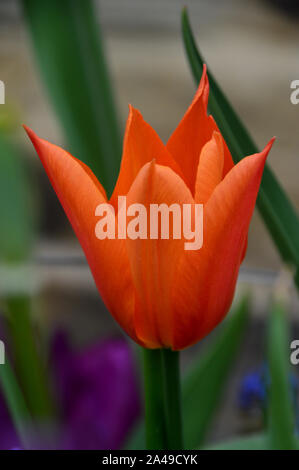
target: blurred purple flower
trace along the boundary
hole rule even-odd
[[[54,366],[54,378],[64,426],[64,430],[61,445],[65,449],[115,449],[120,448],[140,413],[141,407],[133,356],[128,343],[122,338],[106,340],[84,350],[77,352],[72,349],[65,334],[60,332],[55,338],[52,350],[52,362]]]
[[[50,365],[53,370],[53,386],[60,409],[60,424],[51,447],[63,449],[118,449],[124,444],[126,437],[140,415],[141,405],[133,355],[130,347],[126,341],[121,338],[105,340],[81,351],[75,351],[71,346],[65,333],[61,331],[54,336],[51,349],[51,361]],[[20,444],[2,397],[0,396],[0,449],[11,449],[20,448]],[[38,444],[36,448],[45,448],[46,446]]]
[[[0,450],[5,450],[16,447],[21,446],[17,435],[11,420],[1,393],[0,394]]]
[[[13,447],[19,447],[20,443],[13,425],[9,414],[5,404],[4,398],[0,389],[0,450],[4,450],[9,449]],[[4,340],[4,341],[7,348],[7,332],[5,327],[5,323],[2,317],[0,317],[0,340]]]

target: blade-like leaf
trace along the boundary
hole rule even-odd
[[[4,304],[6,311],[13,345],[15,361],[15,366],[31,412],[33,416],[39,419],[48,419],[53,416],[54,411],[44,364],[37,348],[35,334],[32,323],[31,306],[31,299],[25,295],[15,295],[13,296],[7,296],[4,300]]]
[[[29,439],[28,432],[30,428],[32,432],[31,417],[27,408],[26,402],[20,389],[16,378],[7,358],[5,358],[5,364],[0,364],[0,387],[9,410],[14,424],[24,448],[29,448]]]
[[[296,449],[297,445],[294,432],[295,431],[294,407],[292,402],[290,386],[290,367],[288,354],[289,350],[286,314],[283,307],[279,304],[275,304],[271,313],[268,340],[268,358],[270,373],[269,398],[269,428],[272,448],[277,449]]]
[[[240,343],[247,324],[248,314],[248,299],[246,296],[228,321],[228,323],[212,345],[205,352],[201,353],[199,358],[194,364],[185,378],[183,385],[183,415],[185,444],[187,449],[191,449],[198,446],[202,443],[209,424],[217,406],[222,393],[227,376],[237,352]]]
[[[266,165],[257,202],[258,208],[271,235],[284,261],[294,266],[297,271],[299,264],[299,221],[298,216],[291,202],[282,188],[268,165]],[[217,123],[231,151],[235,163],[246,156],[258,152],[257,148],[249,134],[217,83],[210,71],[208,69],[208,74],[210,86],[209,108]],[[195,80],[199,81],[202,73],[204,62],[205,62],[196,45],[189,21],[186,8],[182,14],[182,32],[186,51]],[[295,282],[299,286],[299,280]]]
[[[96,13],[91,6],[93,2],[84,0],[43,0],[22,0],[25,16],[33,41],[34,49],[42,76],[67,138],[70,149],[75,156],[90,166],[107,191],[111,193],[118,171],[121,152],[121,145],[111,86],[105,60],[99,25],[96,21]]]
[[[247,297],[240,302],[235,311],[232,312],[229,319],[212,344],[208,345],[204,352],[200,352],[199,357],[194,360],[182,383],[183,415],[185,448],[190,449],[194,448],[201,444],[204,438],[210,422],[213,416],[225,385],[227,376],[233,361],[236,356],[236,352],[240,343],[247,324],[248,314],[248,307],[249,301]],[[140,422],[130,437],[126,445],[126,449],[145,449],[144,432],[144,423]]]

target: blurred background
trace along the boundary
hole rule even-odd
[[[125,125],[129,103],[137,107],[165,142],[176,126],[193,97],[195,87],[184,53],[180,30],[180,14],[183,6],[187,4],[194,32],[202,52],[215,76],[261,149],[274,134],[278,138],[269,157],[269,163],[298,210],[299,208],[299,146],[298,125],[299,107],[290,103],[290,82],[299,78],[298,46],[299,38],[299,9],[297,1],[269,0],[253,0],[249,2],[237,0],[102,0],[95,2],[98,20],[102,28],[106,56],[115,93],[115,99],[122,132]],[[20,151],[30,183],[34,209],[38,214],[32,255],[27,262],[17,268],[3,264],[0,273],[0,295],[25,291],[34,295],[34,315],[42,330],[47,332],[61,327],[68,331],[74,345],[82,347],[109,335],[120,335],[119,330],[101,303],[84,257],[36,155],[19,123],[25,123],[34,129],[37,134],[54,143],[68,147],[40,76],[20,3],[16,0],[0,0],[0,78],[6,85],[6,105],[0,105],[0,124],[8,129]],[[250,231],[248,250],[238,283],[237,296],[249,289],[253,295],[254,313],[228,385],[217,417],[210,433],[210,441],[239,433],[245,425],[236,405],[236,391],[244,374],[259,366],[264,356],[264,331],[269,297],[277,283],[289,283],[281,275],[282,263],[259,215],[255,213]],[[296,293],[290,288],[290,309],[293,320],[292,338],[299,332],[295,319],[298,314],[298,301]],[[194,347],[183,355],[184,364],[193,356]],[[0,198],[13,198],[15,194],[4,194],[0,187]]]

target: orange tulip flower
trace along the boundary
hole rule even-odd
[[[112,196],[109,202],[102,186],[90,169],[63,149],[40,138],[31,130],[26,128],[57,195],[82,246],[98,289],[107,307],[115,319],[131,338],[146,348],[168,348],[179,350],[195,343],[209,333],[225,316],[231,304],[240,265],[245,255],[248,230],[260,184],[265,161],[273,140],[260,153],[246,157],[235,166],[228,148],[213,118],[207,115],[207,107],[209,88],[207,75],[205,70],[194,98],[183,118],[165,146],[151,126],[144,121],[138,110],[130,108],[124,140],[122,161],[119,176]],[[98,239],[95,234],[96,217],[95,210],[99,204],[110,202],[117,210],[118,196],[126,196],[128,203],[157,204],[203,204],[203,247],[195,251],[184,250],[184,239]]]

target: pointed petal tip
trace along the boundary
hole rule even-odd
[[[157,165],[157,161],[156,158],[154,158],[148,162],[141,168],[140,172],[143,171],[145,175],[146,174],[149,176],[147,177],[152,177],[155,171]]]
[[[38,150],[38,146],[42,143],[43,139],[40,138],[31,128],[24,124],[23,123],[23,127],[32,143],[36,150],[36,151]]]
[[[40,137],[29,127],[24,124],[23,123],[23,128],[24,128],[36,151],[40,159],[42,158],[40,152],[42,148],[44,148],[45,145],[49,145],[49,142],[48,142]]]
[[[144,121],[144,119],[141,112],[136,108],[133,105],[129,104],[128,106],[129,110],[126,127],[126,133],[130,132],[129,131],[129,129],[132,125],[137,124],[137,126],[139,122]]]
[[[251,159],[255,160],[257,163],[260,162],[259,164],[263,166],[264,166],[270,151],[276,138],[277,137],[272,137],[268,143],[266,145],[260,152],[250,155],[249,156],[244,158],[239,162],[238,161],[237,165],[241,163],[241,162],[245,160],[247,161],[248,158]]]
[[[203,68],[202,75],[198,85],[198,87],[193,100],[193,104],[199,98],[203,95],[204,95],[206,100],[207,100],[207,98],[209,90],[209,83],[207,73],[207,67],[205,63],[203,66]]]
[[[221,134],[219,130],[213,130],[212,137],[212,139],[217,140],[221,139],[221,143],[222,142],[222,138]]]
[[[33,129],[24,124],[22,125],[32,143],[36,149],[37,151],[37,146],[39,146],[46,142],[46,141],[37,135],[33,130]]]
[[[129,102],[128,106],[129,110],[129,118],[133,116],[142,116],[141,112],[131,104]]]
[[[220,150],[222,154],[224,149],[223,144],[223,139],[221,134],[218,130],[214,130],[212,134],[212,136],[210,140],[206,145],[209,143],[214,143],[219,152]]]
[[[260,153],[259,155],[260,155],[266,160],[271,149],[276,139],[275,135],[274,137],[272,137],[268,143]]]
[[[268,143],[266,147],[266,148],[269,147],[269,151],[271,149],[273,145],[277,138],[276,136],[273,136]]]
[[[25,124],[22,124],[22,126],[31,140],[32,140],[32,138],[35,134],[33,130]]]
[[[258,173],[262,174],[264,168],[266,163],[267,158],[274,142],[275,141],[275,137],[273,137],[261,151],[257,153],[248,156],[240,160],[234,167],[234,168],[238,167],[243,167],[243,165],[250,165],[252,169],[255,168]]]

